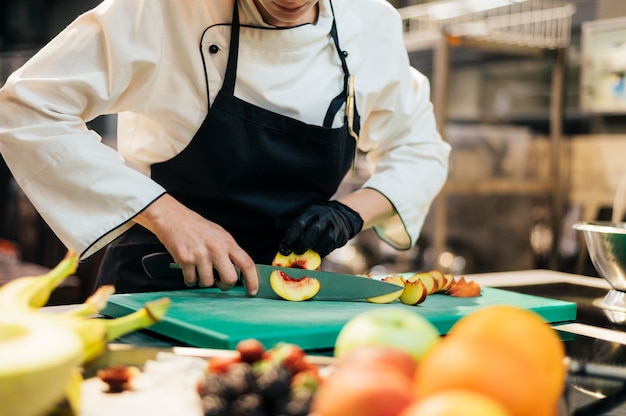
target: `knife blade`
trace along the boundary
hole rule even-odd
[[[282,271],[292,278],[298,280],[306,277],[317,278],[320,283],[320,289],[314,299],[321,300],[351,300],[368,298],[392,293],[402,289],[397,285],[370,278],[360,276],[302,269],[255,264],[259,278],[259,289],[256,297],[275,299],[281,299],[270,286],[270,274],[275,271]],[[142,258],[142,265],[147,275],[152,278],[182,278],[182,271],[179,265],[174,262],[169,253],[161,252],[147,255]]]

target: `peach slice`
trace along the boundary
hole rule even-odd
[[[379,304],[390,303],[400,298],[405,289],[405,281],[403,277],[399,275],[390,275],[381,279],[382,281],[394,284],[400,286],[399,290],[391,293],[379,296],[367,298],[365,299],[369,302]]]
[[[405,281],[405,288],[399,299],[403,304],[410,305],[416,305],[422,303],[426,299],[427,295],[427,290],[424,284],[420,279],[415,279],[417,280],[409,281],[410,280]]]
[[[444,284],[441,288],[440,286],[439,292],[444,292],[444,293],[454,284],[455,280],[454,276],[451,274],[444,274],[445,283]]]
[[[428,272],[433,278],[436,281],[437,285],[437,292],[441,292],[444,285],[445,285],[446,281],[444,275],[441,271],[437,270],[432,270]]]
[[[432,294],[438,291],[438,286],[437,282],[434,278],[430,273],[416,273],[408,278],[407,281],[421,280],[424,284],[427,290],[427,294]]]
[[[285,273],[281,271],[273,271],[270,275],[270,285],[276,294],[283,299],[290,301],[302,301],[310,299],[316,295],[319,291],[321,286],[319,281],[317,279],[307,276],[300,279],[296,279],[289,276]]]
[[[480,296],[481,292],[481,288],[479,284],[475,281],[467,280],[463,277],[453,283],[447,291],[446,294],[450,296],[457,297],[476,297]]]
[[[286,256],[278,252],[272,262],[272,265],[282,267],[299,268],[309,270],[320,270],[321,266],[321,258],[318,253],[310,249],[309,249],[302,254],[297,254],[293,252]]]

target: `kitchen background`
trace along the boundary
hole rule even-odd
[[[580,237],[570,226],[578,219],[611,219],[613,204],[626,171],[622,158],[626,153],[626,94],[623,87],[626,68],[626,2],[614,0],[526,1],[540,5],[542,17],[556,11],[563,14],[548,18],[569,28],[568,46],[554,49],[540,47],[522,48],[504,43],[497,48],[484,48],[453,35],[443,47],[441,42],[426,43],[418,31],[418,42],[408,45],[412,64],[432,79],[435,105],[443,135],[452,145],[449,182],[433,207],[416,248],[406,251],[395,251],[379,241],[372,231],[367,231],[327,258],[324,268],[359,273],[384,273],[437,268],[458,274],[542,268],[595,275]],[[3,0],[0,4],[0,83],[78,14],[100,3],[92,0]],[[0,261],[54,266],[66,252],[12,180],[10,173],[0,158]],[[389,0],[405,15],[407,31],[411,30],[411,19],[436,3],[458,9],[464,1],[429,2],[410,0]],[[74,296],[81,299],[89,293],[101,252],[80,265]],[[90,122],[89,127],[100,133],[107,144],[115,146],[115,116],[104,116]],[[360,185],[368,170],[364,159],[358,176],[348,178],[339,193],[346,192]],[[491,5],[527,2],[490,0]],[[480,23],[476,14],[468,15],[469,23]],[[518,10],[511,8],[511,18]]]

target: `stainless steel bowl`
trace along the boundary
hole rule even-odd
[[[584,236],[590,258],[596,270],[613,288],[602,301],[602,306],[606,308],[621,311],[626,311],[626,223],[616,223],[598,221],[594,222],[578,222],[573,225],[574,229],[582,231]]]

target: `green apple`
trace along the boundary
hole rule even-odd
[[[403,307],[381,307],[362,312],[347,322],[340,331],[335,342],[334,354],[338,359],[351,351],[362,346],[375,345],[391,346],[404,350],[409,353],[419,362],[428,350],[440,341],[441,337],[434,325],[417,313]]]

